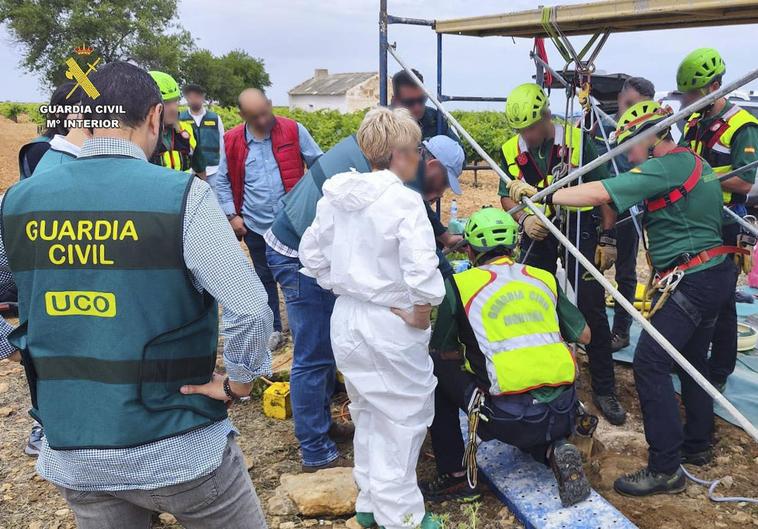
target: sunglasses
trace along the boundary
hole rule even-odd
[[[413,98],[401,99],[399,101],[402,107],[411,107],[419,105],[425,105],[428,99],[429,98],[425,95],[417,98]]]

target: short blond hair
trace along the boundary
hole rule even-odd
[[[422,139],[419,125],[407,110],[403,108],[391,109],[384,107],[379,107],[369,111],[365,116],[357,132],[357,143],[373,168],[388,169],[393,150],[407,148],[416,148]]]

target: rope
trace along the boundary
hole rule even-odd
[[[707,495],[710,501],[722,503],[725,502],[734,502],[758,504],[758,498],[740,497],[733,497],[715,496],[714,492],[717,486],[722,482],[724,478],[716,479],[711,481],[698,478],[692,474],[682,465],[680,467],[688,479],[700,485],[708,487]]]

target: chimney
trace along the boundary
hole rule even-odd
[[[314,78],[317,79],[326,78],[328,75],[328,69],[315,69]]]

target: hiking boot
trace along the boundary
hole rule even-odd
[[[438,474],[436,478],[432,480],[419,482],[419,487],[426,501],[438,502],[450,500],[461,500],[465,502],[475,501],[481,498],[481,494],[478,488],[471,487],[465,474],[461,476],[455,476],[449,473]]]
[[[672,474],[667,474],[652,472],[648,468],[644,468],[634,473],[623,476],[617,479],[614,483],[614,487],[615,491],[622,495],[639,497],[660,494],[675,494],[683,492],[686,488],[686,477],[680,467]]]
[[[591,492],[591,488],[583,469],[581,453],[574,445],[564,440],[554,442],[551,451],[548,457],[550,465],[558,484],[559,495],[563,507],[569,507],[588,498]]]
[[[376,526],[376,521],[373,513],[357,512],[355,516],[357,522],[361,527],[365,529],[369,529]]]
[[[301,465],[301,473],[314,473],[320,470],[331,468],[339,468],[344,467],[353,468],[353,462],[342,456],[338,456],[336,459],[326,464],[317,466],[313,466]]]
[[[273,331],[269,338],[268,343],[268,347],[271,352],[275,351],[282,346],[285,340],[283,334],[279,331]]]
[[[622,425],[626,419],[626,412],[621,404],[615,394],[605,395],[598,395],[593,392],[593,401],[607,420],[613,425]]]
[[[355,431],[355,426],[351,423],[340,423],[332,422],[332,423],[328,431],[328,436],[336,443],[343,443],[351,441],[353,439]]]
[[[703,466],[711,463],[713,459],[713,451],[711,447],[703,451],[687,453],[682,451],[681,458],[681,464],[689,464],[697,466]]]
[[[612,352],[616,352],[630,345],[630,339],[629,334],[613,333],[611,339],[611,348]]]
[[[41,449],[44,436],[44,431],[42,425],[41,425],[35,421],[32,427],[27,443],[24,449],[25,454],[34,457],[39,456]]]

